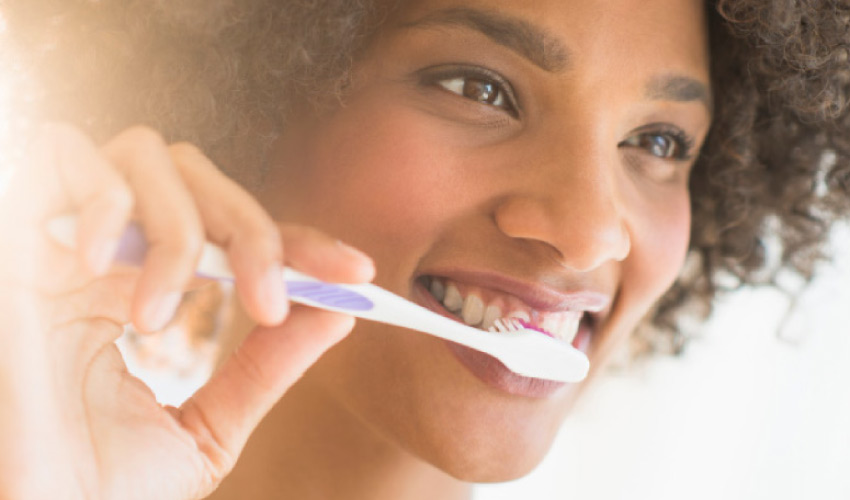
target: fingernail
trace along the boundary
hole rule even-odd
[[[92,271],[98,276],[103,275],[110,268],[118,246],[118,240],[107,240],[96,243],[90,251],[88,255],[89,265]]]
[[[285,317],[288,311],[288,300],[283,277],[283,272],[282,268],[279,264],[275,263],[267,270],[260,280],[259,284],[260,290],[259,299],[269,321],[273,323],[278,323]]]
[[[339,240],[336,240],[336,244],[338,248],[348,255],[359,260],[361,264],[360,268],[362,279],[367,280],[371,280],[374,276],[374,263],[371,257],[362,251]]]
[[[340,240],[336,240],[336,246],[341,250],[349,255],[359,259],[371,262],[372,260],[369,256],[360,250],[343,242]]]
[[[182,298],[182,292],[170,292],[164,294],[150,304],[145,312],[145,317],[147,321],[149,331],[157,331],[163,329],[173,317]]]

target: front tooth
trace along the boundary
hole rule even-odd
[[[459,291],[455,285],[450,283],[446,286],[445,293],[443,300],[443,304],[450,312],[457,312],[463,307],[464,301]]]
[[[572,343],[572,342],[577,334],[581,319],[581,314],[576,315],[570,315],[564,319],[556,335],[559,338],[568,343]]]
[[[484,313],[484,305],[481,298],[474,294],[469,294],[464,302],[462,312],[462,317],[465,323],[471,326],[478,325],[482,321]]]
[[[502,316],[502,312],[500,307],[496,305],[488,305],[484,312],[481,328],[487,330],[494,325],[495,321]]]
[[[544,319],[541,325],[542,329],[553,336],[560,339],[560,335],[564,321],[564,316],[560,314],[548,314]]]
[[[439,280],[435,278],[432,278],[430,286],[430,291],[433,296],[439,301],[443,301],[446,293],[445,285]]]
[[[518,310],[510,312],[507,316],[507,318],[513,318],[521,320],[526,323],[530,323],[530,318],[529,314],[524,311]]]

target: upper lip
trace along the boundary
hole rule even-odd
[[[461,269],[444,269],[425,272],[420,275],[425,275],[444,278],[497,291],[514,296],[534,310],[542,312],[584,311],[595,314],[603,313],[610,305],[612,300],[611,294],[583,286],[548,285],[544,280],[531,281],[492,271]]]

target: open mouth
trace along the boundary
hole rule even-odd
[[[507,322],[518,322],[524,326],[579,348],[586,349],[594,320],[592,315],[581,309],[547,310],[539,310],[530,306],[514,295],[499,291],[458,282],[448,278],[433,276],[422,276],[416,280],[444,310],[444,314],[475,328],[485,331],[502,331],[501,325]]]

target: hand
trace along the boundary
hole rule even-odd
[[[167,145],[156,132],[143,128],[128,129],[100,148],[76,129],[63,125],[48,125],[33,143],[27,165],[19,166],[0,202],[0,228],[4,241],[0,250],[0,487],[0,498],[173,499],[199,498],[209,494],[232,468],[249,434],[281,395],[325,350],[345,336],[354,323],[352,318],[314,309],[293,306],[290,312],[279,270],[283,262],[322,279],[344,282],[370,281],[374,271],[370,259],[308,227],[277,226],[250,195],[219,172],[201,152],[189,144]],[[236,277],[237,294],[248,313],[259,325],[205,386],[178,408],[161,408],[148,388],[128,373],[114,342],[130,320],[142,331],[155,331],[168,321],[191,277],[205,238],[225,248]],[[110,265],[117,239],[131,216],[142,224],[151,247],[142,270],[113,269]],[[48,219],[71,212],[79,216],[77,249],[74,253],[52,242],[45,229]]]

